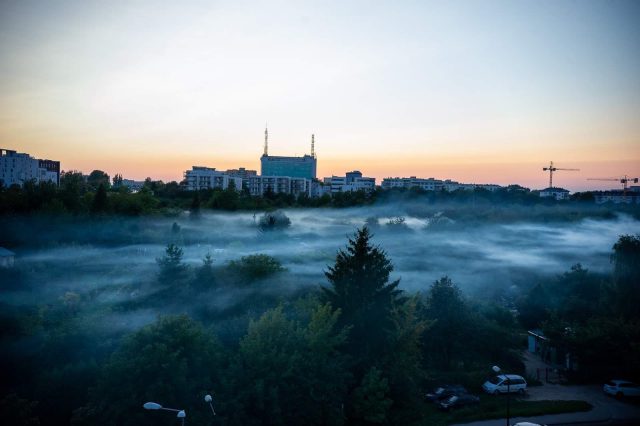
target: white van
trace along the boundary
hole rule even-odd
[[[522,394],[526,393],[527,383],[522,376],[508,374],[510,375],[498,375],[485,382],[482,387],[485,392],[487,393],[496,395],[500,393],[515,392]]]

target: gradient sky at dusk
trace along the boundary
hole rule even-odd
[[[581,168],[580,172],[559,172],[554,182],[571,190],[616,187],[615,183],[587,181],[590,177],[640,176],[640,1],[523,1],[379,2],[114,1],[5,1],[0,2],[0,147],[62,161],[62,169],[103,170],[139,180],[147,176],[165,180],[180,180],[183,171],[197,164],[224,169],[242,166],[259,170],[265,121],[269,126],[271,155],[299,155],[309,152],[310,134],[315,133],[320,177],[356,169],[376,178],[411,175],[472,182],[517,183],[534,188],[546,187],[548,176],[540,170],[552,160],[560,167]]]

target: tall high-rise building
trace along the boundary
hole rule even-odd
[[[311,179],[316,179],[317,159],[315,155],[315,141],[312,134],[312,144],[311,155],[306,154],[300,157],[294,156],[270,156],[268,153],[268,132],[265,128],[265,135],[264,152],[261,158],[261,176],[274,176],[293,177]]]

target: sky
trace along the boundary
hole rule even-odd
[[[269,129],[269,153],[273,155],[300,155],[310,152],[311,133],[315,134],[319,178],[356,169],[380,179],[391,176],[431,177],[479,183],[518,184],[538,189],[548,186],[548,174],[541,170],[553,160],[557,167],[581,169],[554,173],[554,184],[572,190],[618,187],[616,182],[586,180],[590,178],[640,177],[640,1],[619,1],[309,1],[58,1],[4,0],[0,2],[0,147],[60,161],[62,169],[88,172],[97,168],[127,178],[177,180],[192,166],[258,169],[266,124]]]

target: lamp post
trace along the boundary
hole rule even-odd
[[[510,426],[510,381],[509,377],[505,374],[505,377],[507,385],[507,409],[506,426]],[[497,366],[493,366],[492,369],[494,372],[498,373],[502,370]]]
[[[176,412],[177,414],[177,418],[181,419],[181,425],[184,426],[186,415],[186,414],[185,410],[181,410],[177,409],[163,407],[162,405],[154,402],[148,402],[144,404],[143,403],[143,408],[149,410],[163,410],[167,411]]]
[[[211,395],[207,394],[204,398],[205,402],[208,403],[212,411],[213,416],[216,416],[216,413],[213,406],[213,400]]]

